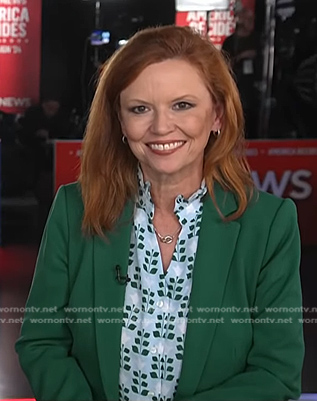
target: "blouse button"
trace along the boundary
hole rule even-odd
[[[157,352],[157,348],[156,347],[152,347],[151,349],[151,353],[154,354]]]
[[[156,394],[153,392],[149,391],[148,394],[148,396],[152,397]]]
[[[162,308],[164,304],[163,300],[159,300],[156,305],[160,308]]]

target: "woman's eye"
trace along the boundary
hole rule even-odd
[[[179,102],[175,104],[174,108],[177,110],[184,110],[189,109],[193,107],[193,105],[187,102],[181,101],[183,102]]]
[[[145,106],[138,106],[131,108],[131,110],[132,112],[137,114],[141,114],[147,111],[147,107]]]

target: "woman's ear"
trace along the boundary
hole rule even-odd
[[[219,104],[215,106],[215,112],[214,119],[212,127],[212,131],[216,131],[221,130],[222,126],[224,111],[224,107],[221,105]]]

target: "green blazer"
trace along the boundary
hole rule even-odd
[[[296,211],[293,201],[260,192],[257,200],[251,203],[242,217],[233,222],[223,223],[209,195],[205,196],[200,234],[195,263],[182,369],[175,401],[270,400],[278,401],[299,398],[301,388],[301,373],[304,351],[301,318],[301,293],[299,271],[300,245]],[[116,281],[115,265],[120,264],[123,275],[127,273],[130,237],[133,218],[133,203],[128,202],[114,232],[108,234],[108,243],[96,236],[84,238],[81,233],[83,206],[78,185],[71,184],[60,188],[52,207],[42,240],[21,334],[16,346],[21,365],[38,400],[67,401],[118,400],[122,308],[124,303],[125,287]],[[234,197],[216,185],[215,191],[218,204],[226,217],[238,208]],[[65,307],[73,308],[65,312]],[[69,319],[82,319],[76,322]]]

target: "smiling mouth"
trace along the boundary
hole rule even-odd
[[[153,143],[146,145],[149,146],[151,149],[161,151],[169,150],[173,150],[178,148],[185,144],[185,141],[175,141],[177,142],[164,143],[166,144],[158,143]]]

